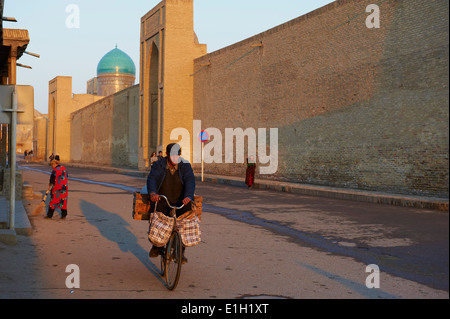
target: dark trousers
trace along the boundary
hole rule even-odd
[[[55,210],[53,207],[53,209],[49,207],[47,214],[47,217],[52,218]],[[67,210],[65,209],[61,209],[61,218],[65,218],[67,215]]]

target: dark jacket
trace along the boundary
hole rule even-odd
[[[147,179],[147,186],[148,194],[158,193],[166,175],[167,163],[167,157],[165,157],[152,164],[151,171]],[[183,162],[182,159],[178,165],[178,173],[183,185],[183,195],[181,199],[188,197],[193,201],[194,200],[195,186],[195,178],[193,170],[189,162]]]

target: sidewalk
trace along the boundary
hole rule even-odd
[[[22,200],[16,200],[15,205],[15,226],[13,230],[8,229],[9,219],[9,199],[6,199],[0,192],[0,242],[10,245],[16,245],[16,236],[18,235],[27,236],[31,235],[32,229],[31,225],[24,207]]]

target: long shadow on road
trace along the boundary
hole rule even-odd
[[[80,208],[86,219],[90,224],[98,228],[102,236],[111,241],[116,243],[122,252],[130,252],[164,285],[166,284],[161,277],[159,269],[151,262],[148,256],[148,252],[139,244],[137,238],[127,227],[129,225],[123,218],[116,214],[102,209],[96,205],[81,199]]]
[[[433,288],[448,291],[449,287],[448,252],[437,252],[431,246],[417,245],[413,247],[350,247],[340,246],[336,240],[330,239],[318,234],[305,232],[292,228],[287,225],[275,221],[271,221],[257,217],[249,212],[240,211],[204,204],[203,209],[208,212],[221,215],[232,220],[243,222],[252,225],[263,227],[275,233],[285,236],[296,243],[306,244],[313,248],[320,249],[327,252],[339,255],[352,257],[368,265],[373,264],[379,265],[385,272],[407,279],[415,281],[429,286]]]

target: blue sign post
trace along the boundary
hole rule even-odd
[[[209,134],[205,131],[201,131],[199,134],[199,140],[203,143],[207,142],[209,139]]]
[[[204,130],[200,132],[198,137],[199,139],[202,143],[202,155],[201,153],[202,162],[201,177],[202,183],[204,180],[204,145],[209,139],[209,134],[205,131]]]

